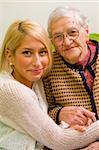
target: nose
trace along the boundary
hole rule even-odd
[[[71,39],[70,36],[66,34],[64,34],[63,41],[64,44],[67,45],[71,45],[71,43],[73,43],[72,37]]]
[[[33,58],[33,65],[38,67],[39,66],[41,65],[40,57],[37,55],[36,54]]]

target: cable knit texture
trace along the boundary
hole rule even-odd
[[[87,128],[86,132],[81,133],[69,128],[65,129],[63,129],[59,126],[55,124],[55,123],[47,114],[47,104],[45,99],[45,95],[43,89],[43,85],[41,80],[36,83],[34,83],[33,88],[34,89],[30,89],[24,85],[13,79],[11,75],[5,73],[0,75],[0,128],[0,148],[3,148],[9,150],[42,150],[42,145],[41,146],[40,144],[40,148],[36,146],[36,141],[42,143],[48,147],[54,150],[71,150],[79,148],[85,146],[93,141],[94,141],[99,138],[99,121],[98,121]]]

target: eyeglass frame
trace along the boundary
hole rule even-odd
[[[62,42],[62,44],[65,38],[67,38],[68,37],[69,39],[71,39],[71,40],[76,40],[79,37],[79,30],[77,28],[72,28],[70,31],[74,31],[74,30],[77,31],[76,35],[74,36],[73,35],[69,35],[69,33],[72,33],[72,32],[68,32],[68,33],[64,32],[63,33],[57,33],[50,38],[52,40],[53,39],[55,43],[59,43],[59,42]],[[59,34],[61,37],[59,37],[59,38],[61,38],[61,39],[58,39],[57,40],[55,38],[58,38]],[[56,35],[57,35],[57,36]],[[56,37],[55,36],[56,36]]]

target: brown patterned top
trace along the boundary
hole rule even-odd
[[[91,62],[86,67],[86,69],[90,72],[94,79],[93,86],[93,87],[94,88],[90,89],[86,81],[86,78],[84,74],[84,70],[81,69],[83,68],[78,68],[74,65],[69,65],[71,64],[66,63],[62,57],[56,52],[53,53],[53,66],[51,71],[48,76],[44,79],[43,80],[45,91],[47,99],[49,106],[49,113],[52,118],[57,122],[57,114],[61,107],[66,106],[81,106],[91,111],[95,111],[98,115],[97,115],[99,118],[99,56],[98,52],[99,50],[99,46],[97,42],[93,41],[89,42],[89,44],[90,49],[92,49],[94,44],[96,48],[96,52]]]

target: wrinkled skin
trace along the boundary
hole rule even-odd
[[[60,122],[63,121],[69,124],[69,126],[74,128],[80,131],[84,131],[86,128],[88,126],[92,123],[96,121],[95,115],[94,113],[87,110],[81,107],[70,106],[68,107],[63,107],[60,112],[59,117]]]

